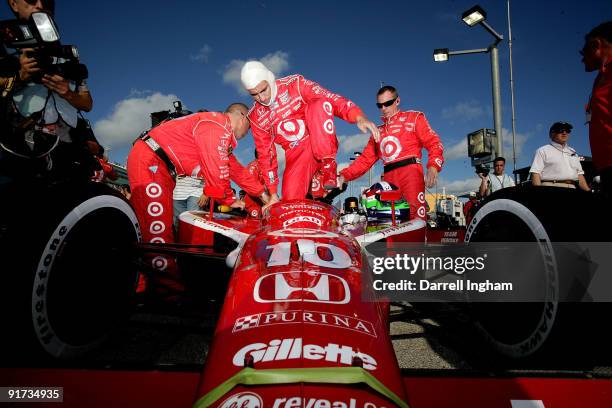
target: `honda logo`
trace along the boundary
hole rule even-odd
[[[293,302],[299,301],[319,303],[338,304],[346,304],[351,300],[349,285],[343,278],[332,274],[313,272],[281,272],[266,275],[259,278],[256,283],[254,289],[254,299],[260,303]]]

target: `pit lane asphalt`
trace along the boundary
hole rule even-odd
[[[468,317],[452,306],[443,304],[409,305],[394,304],[391,308],[390,335],[399,365],[405,375],[479,376],[506,376],[521,375],[587,377],[612,378],[612,360],[608,347],[583,347],[570,355],[553,355],[528,361],[514,361],[500,358],[490,351],[470,326]],[[178,313],[162,313],[145,310],[135,312],[128,323],[112,336],[102,349],[83,359],[70,363],[71,367],[160,370],[201,371],[204,365],[208,348],[214,332],[217,303],[209,304],[207,313],[182,310]],[[201,306],[197,310],[204,310]]]

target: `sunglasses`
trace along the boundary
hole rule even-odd
[[[385,107],[389,107],[394,104],[397,99],[397,97],[396,97],[392,99],[381,103],[376,103],[376,105],[380,110],[383,106]]]
[[[552,133],[562,134],[560,133],[565,133],[570,134],[571,132],[571,130],[566,128],[562,128],[560,129],[554,129],[553,128]]]

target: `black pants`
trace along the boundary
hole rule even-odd
[[[612,194],[612,167],[607,167],[600,172],[600,182],[601,190],[604,192],[608,194]]]

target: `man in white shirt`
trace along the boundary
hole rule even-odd
[[[575,189],[577,185],[581,189],[587,191],[591,191],[586,181],[579,157],[574,149],[568,146],[567,142],[573,126],[566,122],[555,122],[548,131],[552,142],[537,149],[530,169],[532,184],[535,186],[551,186],[569,188]]]
[[[478,175],[481,179],[481,184],[479,190],[480,197],[485,197],[496,191],[509,187],[516,186],[512,178],[504,173],[505,167],[505,158],[500,156],[495,158],[493,164],[494,165],[493,174],[486,175],[483,173],[478,173]]]

